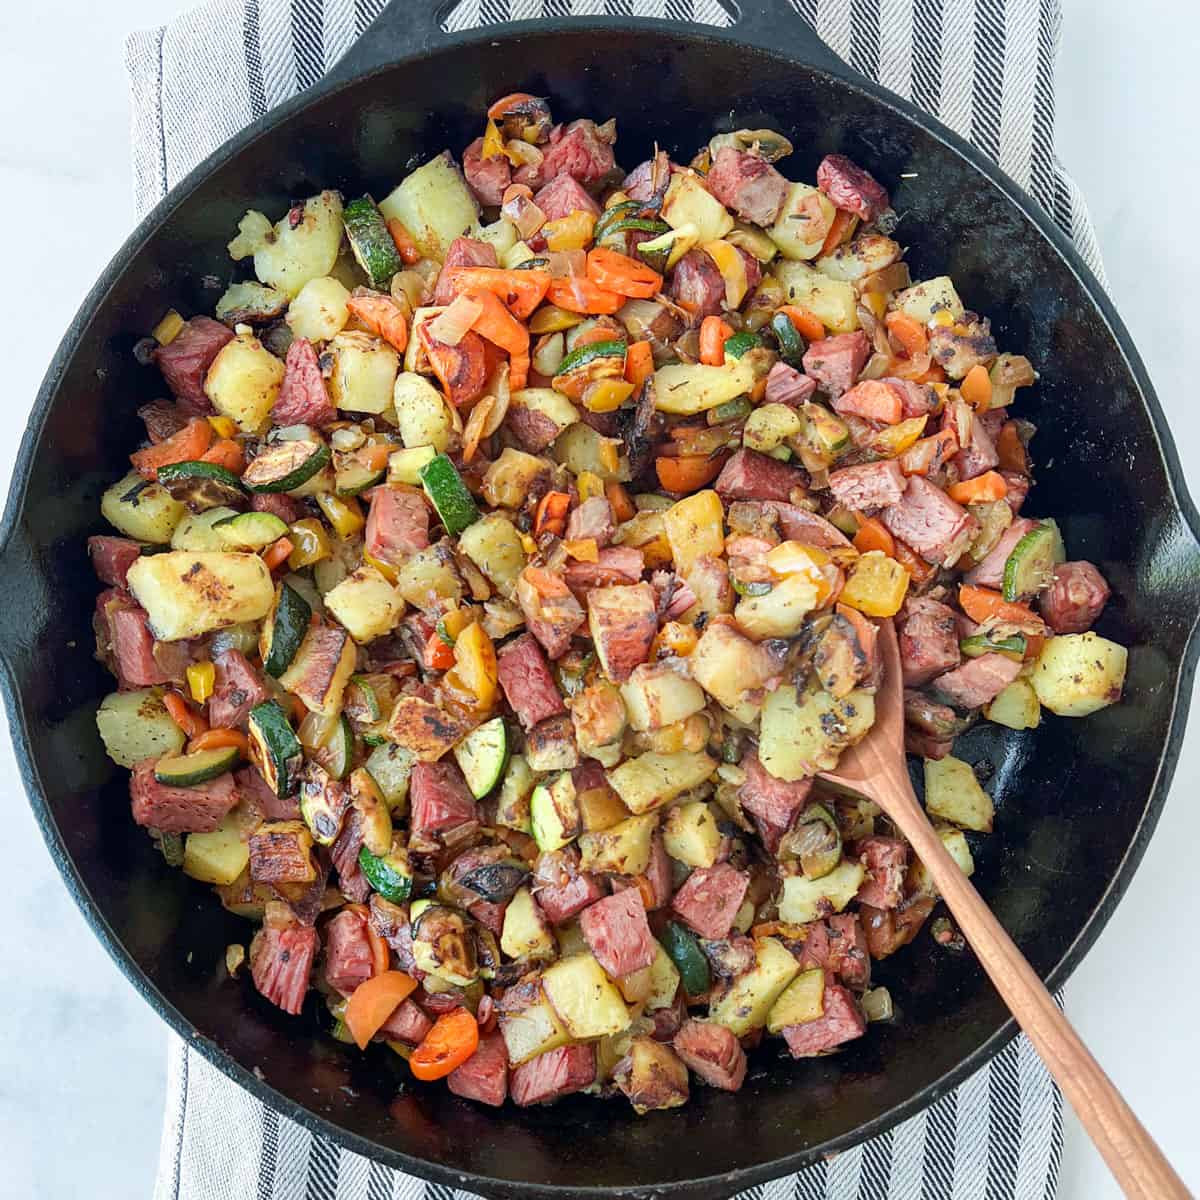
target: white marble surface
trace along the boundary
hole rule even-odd
[[[164,1029],[103,954],[61,886],[28,812],[5,734],[0,737],[0,774],[6,800],[6,919],[0,925],[0,959],[7,973],[5,1031],[0,1040],[0,1198],[122,1200],[149,1195],[155,1166],[163,1092]],[[0,480],[5,487],[29,405],[54,346],[87,288],[132,225],[122,38],[127,30],[160,22],[186,6],[183,0],[44,0],[38,5],[0,4],[0,178],[11,233],[4,248],[14,279],[0,297],[0,322],[10,349],[5,401],[0,408]],[[1200,47],[1190,0],[1143,0],[1134,12],[1125,0],[1065,0],[1058,123],[1061,153],[1091,202],[1116,301],[1141,349],[1172,425],[1194,493],[1200,495],[1200,417],[1195,404],[1193,340],[1183,321],[1196,305],[1197,250],[1188,228],[1200,182],[1194,127]],[[1200,781],[1200,732],[1194,721],[1159,830],[1123,903],[1070,986],[1070,1010],[1081,1031],[1194,1189],[1200,1189],[1200,1142],[1194,1132],[1195,1079],[1200,1057],[1194,997],[1200,990],[1200,965],[1191,936],[1195,826],[1193,799]],[[1067,1134],[1062,1200],[1093,1200],[1117,1195],[1100,1161],[1073,1123]]]

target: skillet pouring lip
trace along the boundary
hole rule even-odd
[[[1111,336],[1146,407],[1170,488],[1170,501],[1195,540],[1200,521],[1186,489],[1175,448],[1143,364],[1110,300],[1056,225],[1006,176],[960,139],[892,94],[849,73],[795,61],[784,52],[739,40],[736,31],[626,18],[617,25],[600,19],[574,18],[560,27],[552,20],[520,22],[447,35],[443,43],[350,78],[328,79],[275,108],[229,140],[186,176],[139,224],[90,290],[51,362],[30,415],[16,461],[0,535],[0,568],[23,551],[25,506],[35,457],[65,370],[120,276],[136,261],[153,234],[219,168],[297,113],[355,86],[375,74],[416,60],[448,56],[464,48],[492,42],[496,54],[525,35],[582,37],[619,28],[631,34],[738,48],[746,53],[771,55],[842,87],[853,89],[931,136],[973,166],[1040,231],[1081,284]],[[653,1195],[719,1195],[791,1172],[888,1129],[950,1091],[991,1058],[1015,1035],[1015,1023],[1008,1017],[982,1044],[936,1081],[856,1129],[804,1151],[730,1172],[637,1186],[591,1187],[549,1185],[473,1174],[399,1152],[334,1123],[280,1093],[194,1027],[147,975],[115,932],[89,890],[53,816],[33,756],[21,686],[6,648],[0,645],[0,685],[10,717],[14,751],[38,825],[68,889],[104,947],[136,989],[181,1038],[252,1095],[308,1129],[366,1157],[438,1182],[504,1197],[637,1197]],[[1149,797],[1135,834],[1087,921],[1045,978],[1048,987],[1059,989],[1096,939],[1132,876],[1157,822],[1182,744],[1198,647],[1194,612],[1190,636],[1171,699],[1169,727]],[[1200,575],[1200,556],[1193,545],[1192,575]],[[10,626],[0,623],[0,638],[11,638]]]

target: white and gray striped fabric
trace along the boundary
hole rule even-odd
[[[1053,153],[1054,69],[1060,26],[1058,0],[789,0],[829,46],[854,67],[922,107],[974,142],[1041,203],[1076,244],[1087,264],[1103,279],[1097,244],[1083,199]],[[203,157],[271,107],[318,80],[381,11],[386,0],[209,0],[167,25],[135,34],[127,42],[126,60],[131,83],[135,204],[144,214]],[[1062,1099],[1026,1039],[1021,1037],[958,1089],[886,1134],[797,1174],[745,1191],[737,1200],[1054,1200],[1062,1148]],[[195,1051],[171,1037],[167,1099],[155,1200],[470,1200],[471,1194],[398,1173],[323,1141],[239,1089]],[[444,20],[447,31],[545,15],[636,15],[728,25],[731,18],[717,0],[462,0]]]

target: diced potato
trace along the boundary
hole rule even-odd
[[[984,715],[988,720],[1015,730],[1035,729],[1040,723],[1040,705],[1037,694],[1028,679],[1020,678],[1009,685],[989,704],[984,706]]]
[[[399,355],[386,341],[361,332],[343,332],[336,335],[327,348],[334,356],[333,370],[328,382],[330,397],[339,409],[375,414],[382,414],[392,407],[399,363]]]
[[[906,596],[910,577],[901,564],[879,551],[874,550],[860,556],[854,564],[839,599],[845,604],[871,617],[891,617],[898,612]]]
[[[644,873],[649,865],[653,834],[657,824],[657,816],[650,814],[633,816],[608,828],[581,834],[577,840],[581,855],[581,867],[585,871],[635,875]]]
[[[199,513],[186,512],[171,536],[170,543],[173,550],[187,550],[220,551],[227,549],[227,544],[220,532],[215,527],[218,522],[237,515],[234,509],[223,507],[218,507]]]
[[[393,389],[393,400],[396,424],[404,446],[411,449],[430,446],[439,454],[445,450],[454,431],[453,421],[441,392],[424,376],[405,370],[396,377]]]
[[[651,974],[651,968],[647,966],[620,977],[614,980],[624,1000],[629,1004],[644,1004],[650,992],[652,983]]]
[[[788,301],[808,309],[833,333],[853,332],[859,325],[857,314],[857,298],[852,283],[831,279],[803,262],[779,262],[772,271],[787,291]]]
[[[817,259],[816,266],[819,271],[830,278],[855,282],[888,266],[900,259],[902,251],[900,245],[892,239],[878,234],[868,234],[857,238],[853,242],[840,246],[832,254]]]
[[[137,471],[132,471],[105,491],[101,500],[101,512],[105,519],[119,531],[134,540],[162,545],[170,543],[175,530],[187,513],[186,507],[174,499],[160,484],[147,482]]]
[[[505,447],[484,473],[482,492],[486,502],[496,507],[520,509],[534,481],[551,469],[547,461],[511,447]]]
[[[1048,639],[1034,667],[1031,682],[1041,704],[1057,715],[1067,717],[1083,717],[1114,703],[1120,699],[1125,677],[1128,653],[1126,648],[1092,632],[1054,636]]]
[[[560,463],[577,475],[590,471],[605,481],[627,482],[630,477],[628,460],[621,455],[622,443],[619,438],[606,437],[581,421],[566,428],[555,441],[551,452],[556,462]]]
[[[218,829],[212,832],[187,834],[184,846],[183,872],[192,878],[207,883],[226,885],[233,884],[247,867],[249,860],[249,847],[242,835],[243,831],[237,817],[230,813],[222,822]]]
[[[854,898],[866,875],[865,869],[860,863],[844,858],[834,870],[818,879],[809,879],[802,875],[789,875],[784,877],[782,894],[779,901],[779,918],[786,923],[801,924],[819,919],[833,912],[842,912]]]
[[[232,326],[241,323],[259,323],[276,318],[286,311],[288,304],[287,294],[253,281],[244,281],[231,284],[216,303],[214,314],[217,319]]]
[[[343,232],[341,199],[337,192],[326,191],[306,201],[299,223],[293,225],[288,213],[276,223],[272,235],[264,239],[254,253],[255,274],[260,281],[294,298],[310,279],[328,275],[335,265]]]
[[[438,454],[432,445],[400,449],[389,455],[387,481],[390,486],[399,483],[413,486],[421,486],[421,470]]]
[[[530,798],[539,780],[537,774],[533,772],[524,756],[513,754],[508,763],[497,802],[496,824],[527,834],[531,833]]]
[[[174,722],[163,703],[161,689],[149,688],[109,694],[102,702],[96,716],[97,727],[109,757],[121,766],[131,768],[142,760],[182,751],[186,738],[184,731]]]
[[[940,276],[918,283],[898,294],[895,301],[895,307],[926,325],[939,312],[945,312],[956,322],[962,319],[966,310],[949,276]]]
[[[768,1016],[777,999],[799,971],[799,962],[777,939],[768,937],[755,940],[756,960],[751,970],[738,977],[710,1006],[709,1019],[731,1030],[738,1037],[743,1037],[766,1024]]]
[[[663,663],[637,665],[629,680],[620,689],[632,729],[639,731],[656,730],[683,720],[704,708],[707,701],[703,689],[695,682]]]
[[[357,663],[355,644],[347,631],[340,630],[336,625],[310,627],[288,669],[278,678],[281,686],[301,699],[310,711],[334,717],[341,709],[344,692]]]
[[[308,281],[292,301],[289,307],[286,320],[294,335],[314,341],[329,341],[343,329],[349,317],[347,302],[351,293],[336,279],[326,275]]]
[[[684,574],[701,555],[720,557],[724,548],[724,508],[719,496],[712,489],[706,489],[678,501],[662,514],[663,526],[671,548],[676,570]]]
[[[404,600],[416,608],[425,609],[431,607],[431,600],[451,601],[456,606],[463,598],[463,583],[454,565],[452,556],[443,545],[434,545],[418,551],[407,560],[397,573],[397,589]]]
[[[503,514],[491,513],[464,529],[459,538],[459,548],[491,582],[504,597],[514,597],[517,581],[527,562],[521,537],[513,523]]]
[[[548,782],[536,786],[530,798],[530,809],[532,834],[540,851],[551,852],[560,849],[573,840],[581,831],[581,821],[571,771],[565,770]],[[530,768],[539,769],[527,746],[526,753]]]
[[[748,680],[747,663],[756,652],[755,644],[727,623],[710,623],[706,627],[688,661],[693,678],[724,707],[735,712],[742,706],[747,690],[761,685],[757,680]]]
[[[660,943],[655,940],[655,959],[648,969],[650,973],[650,989],[645,1002],[647,1011],[668,1007],[673,1003],[680,983],[680,973]]]
[[[546,970],[542,978],[543,989],[551,1005],[562,1021],[571,1037],[578,1040],[617,1033],[630,1024],[629,1012],[619,992],[591,953],[574,955],[558,962]]]
[[[513,896],[505,911],[500,947],[504,954],[513,959],[533,960],[554,958],[557,953],[557,944],[546,918],[534,900],[528,887],[520,887]]]
[[[690,588],[697,598],[696,602],[681,618],[685,623],[702,625],[713,616],[732,611],[735,596],[724,560],[706,557],[696,561],[688,571],[681,573]]]
[[[811,260],[819,254],[836,214],[835,206],[822,192],[808,184],[798,182],[792,184],[774,224],[767,232],[784,258],[792,260]]]
[[[924,759],[925,805],[930,815],[979,832],[990,832],[993,826],[994,806],[991,797],[982,789],[971,765],[950,755],[940,760]]]
[[[568,1043],[572,1038],[536,983],[528,978],[519,986],[534,993],[529,1003],[518,1011],[501,1011],[498,1018],[500,1030],[506,1044],[510,1065],[516,1066],[548,1051]]]
[[[803,971],[792,980],[772,1006],[767,1021],[767,1031],[775,1035],[790,1026],[819,1019],[824,1013],[824,971],[818,968]]]
[[[673,175],[664,199],[661,217],[675,230],[690,225],[695,227],[697,242],[707,242],[721,238],[733,228],[734,219],[723,206],[703,185],[697,176],[687,171]]]
[[[671,1047],[648,1036],[640,1035],[632,1039],[627,1057],[622,1061],[620,1081],[621,1090],[628,1098],[635,1112],[640,1115],[652,1111],[672,1109],[686,1104],[689,1098],[688,1068]]]
[[[582,827],[585,832],[595,832],[609,829],[631,817],[629,811],[610,787],[605,786],[586,789],[578,794],[577,799]]]
[[[285,373],[284,363],[270,353],[251,333],[241,333],[223,346],[209,368],[204,383],[204,390],[217,412],[232,419],[243,433],[258,435],[266,426]]]
[[[814,775],[823,770],[831,770],[844,750],[859,740],[873,725],[875,717],[874,696],[858,688],[839,700],[823,690],[799,694],[793,685],[784,685],[769,693],[764,701],[760,730],[759,757],[764,767],[777,778],[794,781]]]
[[[238,223],[238,233],[227,246],[231,258],[235,261],[240,261],[256,252],[267,244],[271,237],[273,227],[271,221],[262,213],[256,210],[248,210]]]
[[[573,403],[563,394],[550,388],[527,388],[513,392],[510,399],[510,407],[514,409],[524,409],[549,419],[556,427],[559,433],[581,420],[580,413]]]
[[[519,240],[511,247],[498,256],[502,267],[506,269],[515,269],[525,262],[533,258],[538,257],[526,242]]]
[[[129,589],[148,614],[155,637],[166,642],[190,638],[239,623],[261,620],[270,611],[275,595],[270,573],[260,557],[254,554],[170,551],[137,559],[128,570]]]
[[[458,167],[448,154],[442,153],[412,172],[380,203],[379,210],[384,219],[397,219],[403,224],[425,256],[443,260],[452,242],[459,236],[474,236],[478,234],[479,216],[478,206]]]
[[[722,836],[708,804],[702,801],[695,801],[671,808],[667,814],[663,829],[663,839],[666,852],[673,858],[693,868],[706,868],[714,865],[721,846]]]
[[[770,453],[788,439],[799,434],[803,428],[802,419],[795,409],[783,403],[767,403],[756,408],[747,419],[743,431],[743,445],[761,453]]]
[[[940,826],[935,830],[951,857],[968,878],[974,873],[975,866],[969,843],[961,830],[951,826]],[[924,863],[917,859],[910,865],[906,879],[906,893],[936,897],[940,893]]]
[[[349,632],[356,642],[364,644],[384,635],[394,628],[404,610],[404,602],[395,589],[375,567],[365,563],[326,594],[324,600],[327,609]]]
[[[648,753],[626,761],[606,774],[612,786],[632,813],[639,815],[653,811],[707,780],[716,768],[717,763],[704,752],[680,752],[669,754]]]
[[[808,614],[820,605],[817,586],[808,575],[797,573],[788,576],[774,585],[769,592],[758,596],[746,596],[740,599],[734,611],[735,620],[744,632],[757,640],[794,637],[800,630]]]
[[[659,368],[654,374],[655,406],[659,411],[675,415],[693,415],[714,408],[750,391],[756,382],[753,363],[749,355],[744,355],[719,366],[677,363]]]

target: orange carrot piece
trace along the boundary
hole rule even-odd
[[[467,1008],[457,1008],[440,1016],[410,1058],[409,1066],[416,1078],[427,1081],[443,1078],[472,1056],[479,1044],[479,1029],[475,1018]]]
[[[526,387],[531,366],[530,354],[526,352],[521,354],[510,355],[509,391],[518,391]]]
[[[661,292],[663,284],[663,276],[645,264],[617,251],[604,247],[597,247],[589,251],[587,257],[587,275],[598,287],[627,297],[649,299]]]
[[[239,443],[232,439],[222,438],[213,443],[202,456],[201,461],[215,464],[224,468],[234,474],[240,476],[245,467],[245,460],[243,450]]]
[[[347,302],[348,309],[371,331],[383,337],[398,353],[403,353],[408,343],[408,325],[403,313],[390,297],[364,292],[352,294]]]
[[[619,522],[628,521],[636,515],[636,508],[623,485],[616,481],[607,481],[605,485],[605,494],[613,510],[615,519]]]
[[[988,588],[964,585],[959,588],[959,603],[965,614],[978,624],[993,621],[1035,628],[1044,628],[1044,623],[1029,607],[1018,603],[1005,601],[1000,593]]]
[[[626,303],[626,297],[599,287],[586,276],[560,277],[552,279],[546,293],[546,300],[567,311],[589,315],[613,315]]]
[[[177,692],[169,690],[162,695],[163,703],[172,719],[184,732],[189,739],[197,737],[208,729],[208,724],[204,717],[199,713]]]
[[[859,528],[853,539],[854,547],[862,553],[878,550],[890,557],[895,557],[896,544],[894,537],[884,524],[876,517],[860,518]]]
[[[568,493],[557,491],[549,491],[542,498],[535,509],[534,532],[535,537],[545,532],[561,535],[566,526],[566,519],[570,504],[570,497]]]
[[[481,311],[471,327],[494,345],[506,351],[511,355],[528,353],[530,338],[528,329],[513,317],[500,298],[488,290],[478,289],[461,293],[481,306]]]
[[[724,364],[725,358],[724,344],[733,334],[732,327],[719,316],[711,315],[704,318],[700,326],[699,341],[699,354],[701,363],[712,366],[720,366]]]
[[[903,403],[897,390],[890,385],[879,380],[865,380],[858,383],[836,403],[837,411],[843,415],[848,414],[890,425],[896,425],[903,417]]]
[[[485,290],[492,293],[502,300],[514,317],[526,321],[545,297],[551,282],[550,273],[540,270],[510,270],[486,267],[452,267],[447,277],[453,292]]]
[[[621,336],[615,333],[612,329],[601,324],[598,324],[588,329],[583,329],[575,335],[571,342],[571,350],[579,349],[587,345],[613,341]]]
[[[780,307],[778,311],[785,314],[803,337],[809,341],[821,340],[826,336],[824,323],[809,310],[801,306],[795,305],[785,305]]]
[[[401,259],[407,265],[414,265],[421,257],[421,252],[407,229],[398,218],[389,218],[386,222],[386,226]]]
[[[639,341],[629,344],[626,351],[625,372],[625,379],[639,388],[654,372],[654,365],[651,345],[649,341]]]
[[[992,395],[992,384],[987,369],[980,364],[975,364],[967,373],[959,385],[962,398],[975,409],[982,412],[989,408]]]
[[[703,487],[717,477],[725,463],[722,457],[710,458],[707,454],[675,457],[663,456],[656,458],[655,467],[660,483],[665,490],[676,493],[688,493]]]
[[[263,561],[270,571],[285,563],[290,554],[295,550],[294,542],[288,537],[284,536],[280,538],[265,550],[262,555]]]
[[[953,485],[946,491],[950,498],[962,505],[997,501],[1003,499],[1008,493],[1007,483],[999,473],[992,469],[980,475]]]
[[[928,349],[928,339],[925,329],[917,319],[902,311],[897,310],[887,314],[885,318],[885,326],[890,336],[908,358],[913,358],[926,353]]]
[[[163,441],[138,451],[130,456],[130,461],[143,477],[149,480],[157,479],[157,468],[179,462],[189,462],[201,459],[212,441],[213,430],[208,421],[202,418],[192,418],[182,429]]]
[[[369,470],[380,470],[386,467],[390,456],[397,448],[393,443],[366,443],[355,452],[355,458]]]
[[[244,758],[249,758],[248,740],[246,735],[235,729],[216,728],[207,730],[193,738],[189,743],[187,748],[189,753],[229,747],[238,748]]]
[[[819,252],[819,256],[825,256],[830,254],[838,247],[851,237],[858,222],[858,215],[839,209],[836,213],[825,239]]]
[[[1029,466],[1027,450],[1019,435],[1017,423],[1009,421],[1001,429],[996,441],[995,446],[1001,469],[1021,474],[1028,474]]]
[[[1025,634],[1025,639],[1026,645],[1023,660],[1028,661],[1036,660],[1040,655],[1047,639],[1044,635],[1036,634]]]
[[[352,993],[343,1014],[344,1023],[360,1049],[364,1049],[397,1008],[417,987],[417,981],[400,971],[386,970],[364,981]]]

